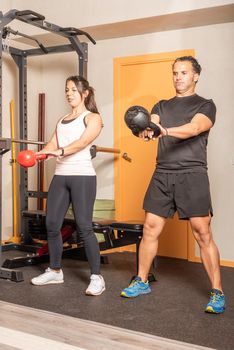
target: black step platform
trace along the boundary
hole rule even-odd
[[[24,281],[23,274],[21,271],[17,270],[13,270],[5,268],[0,268],[0,277],[1,279],[5,279],[10,280],[14,282],[19,282]]]

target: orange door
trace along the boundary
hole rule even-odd
[[[114,110],[115,116],[115,147],[120,149],[122,154],[126,152],[131,161],[130,162],[121,157],[115,162],[115,192],[116,220],[120,221],[133,220],[144,220],[144,213],[142,206],[144,195],[155,167],[157,147],[157,141],[145,142],[138,138],[133,136],[130,131],[126,126],[124,120],[124,114],[128,107],[135,105],[140,105],[145,107],[150,111],[154,104],[163,99],[167,99],[174,96],[174,88],[172,82],[172,64],[176,57],[187,55],[193,55],[195,51],[189,50],[162,54],[155,54],[122,58],[116,58],[114,61],[114,86],[115,90],[114,101],[115,106]],[[188,259],[188,229],[187,222],[179,221],[176,217],[172,220],[169,220],[160,239],[159,250],[160,255]]]

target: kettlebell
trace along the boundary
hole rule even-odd
[[[31,150],[24,150],[20,152],[19,153],[17,158],[17,162],[22,166],[26,168],[34,166],[36,163],[36,161],[46,159],[47,157],[47,155],[45,154],[36,154]]]

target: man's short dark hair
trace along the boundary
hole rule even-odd
[[[187,61],[191,62],[194,72],[200,75],[202,69],[200,65],[196,59],[194,57],[190,56],[184,56],[176,58],[173,64],[173,68],[176,62],[180,62]]]

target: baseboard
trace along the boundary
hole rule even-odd
[[[221,259],[220,262],[220,266],[231,267],[233,267],[234,269],[234,261],[225,260]],[[192,262],[197,262],[201,263],[202,262],[200,257],[195,256],[192,258],[188,260]]]

